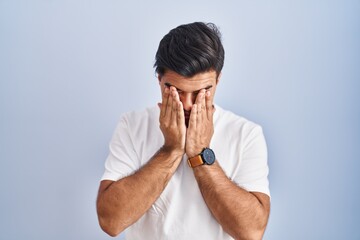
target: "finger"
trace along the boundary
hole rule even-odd
[[[197,114],[200,109],[201,111],[201,108],[199,108],[201,105],[201,100],[202,90],[200,90],[196,97],[195,102],[195,103],[197,106]],[[193,112],[193,109],[192,110]]]
[[[201,104],[202,98],[203,92],[204,94],[204,89],[202,89],[202,91],[201,89],[197,95],[195,102],[196,105],[197,103],[197,105]]]
[[[211,120],[213,116],[213,111],[214,113],[211,99],[211,93],[210,91],[206,91],[205,95],[206,101],[206,107],[207,119],[210,120]]]
[[[189,120],[189,129],[196,129],[197,123],[196,125],[198,112],[197,105],[198,104],[194,104],[192,107]]]
[[[177,122],[178,126],[184,126],[185,124],[185,118],[184,113],[183,106],[181,101],[178,101],[177,118]]]
[[[166,108],[169,96],[169,88],[165,86],[164,92],[162,96],[161,112],[160,116],[163,117],[165,117],[166,113]]]
[[[169,90],[170,92],[168,98],[168,100],[166,106],[166,113],[165,117],[168,119],[169,122],[171,119],[172,111],[172,107],[173,97],[171,95],[172,88],[171,86]]]
[[[177,91],[172,90],[171,92],[172,104],[172,108],[171,123],[173,124],[177,124],[178,107],[177,95]]]
[[[205,91],[204,89],[200,91],[199,96],[199,101],[197,105],[197,121],[198,123],[202,122],[206,115],[205,106]]]
[[[175,89],[174,94],[174,100],[173,105],[175,105],[174,111],[175,109],[174,116],[176,116],[176,122],[178,126],[181,126],[185,124],[185,120],[183,108],[182,101],[181,103],[180,98],[178,93]]]

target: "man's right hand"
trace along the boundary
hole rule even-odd
[[[169,89],[166,85],[163,94],[162,99],[162,103],[158,104],[160,108],[160,115],[159,119],[160,123],[160,128],[163,134],[165,140],[163,150],[173,152],[182,156],[185,152],[185,145],[186,131],[185,120],[182,102],[181,102],[177,91],[172,85]]]
[[[101,228],[111,236],[116,236],[143,216],[159,197],[175,172],[180,163],[185,151],[185,141],[186,131],[183,107],[178,94],[173,86],[170,90],[167,86],[162,97],[162,103],[159,103],[160,111],[160,128],[163,134],[165,141],[163,147],[144,165],[134,173],[128,176],[122,178],[117,181],[103,180],[100,185],[97,203],[97,211]]]

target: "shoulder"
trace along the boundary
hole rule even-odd
[[[115,132],[115,135],[121,135],[128,134],[131,138],[136,137],[142,137],[150,131],[144,131],[144,129],[155,129],[156,125],[158,125],[159,110],[157,106],[141,110],[131,111],[123,113],[118,121]]]
[[[140,110],[131,111],[123,113],[120,118],[120,122],[122,122],[126,123],[126,125],[135,127],[135,126],[144,124],[155,121],[155,120],[158,121],[159,110],[157,106],[153,106],[155,107],[150,107]]]
[[[122,115],[122,119],[123,118],[129,119],[136,120],[146,119],[155,115],[158,114],[159,110],[158,107],[154,106],[153,107],[149,107],[144,109],[131,111],[123,113]]]
[[[250,120],[231,111],[227,110],[224,109],[217,105],[216,104],[216,109],[214,117],[214,121],[217,128],[223,132],[227,132],[229,133],[236,134],[247,135],[254,131],[262,131],[262,129],[260,125]]]

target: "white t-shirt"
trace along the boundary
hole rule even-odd
[[[134,224],[125,230],[126,239],[133,240],[179,240],[183,239],[190,240],[205,240],[234,239],[226,233],[212,215],[202,196],[192,170],[187,163],[187,157],[185,154],[178,168],[161,195],[147,212]],[[217,105],[214,115],[214,134],[211,141],[210,148],[214,150],[218,162],[228,177],[239,186],[249,191],[264,193],[270,196],[268,179],[267,150],[265,140],[260,126],[221,108]],[[105,164],[105,172],[102,179],[116,181],[131,174],[147,163],[163,144],[164,140],[163,135],[159,127],[159,110],[157,106],[138,112],[132,112],[124,114],[118,124],[110,144],[110,152]]]

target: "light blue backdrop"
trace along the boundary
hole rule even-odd
[[[24,1],[0,0],[0,224],[0,239],[72,240],[85,239],[110,239],[99,229],[95,209],[95,200],[109,141],[121,113],[154,105],[161,98],[152,66],[159,40],[170,30],[180,24],[196,21],[214,22],[222,29],[226,60],[216,98],[218,104],[262,125],[268,142],[272,201],[272,211],[265,239],[276,240],[360,239],[360,174],[360,30],[360,2],[347,0],[330,1],[177,1],[72,1]]]

